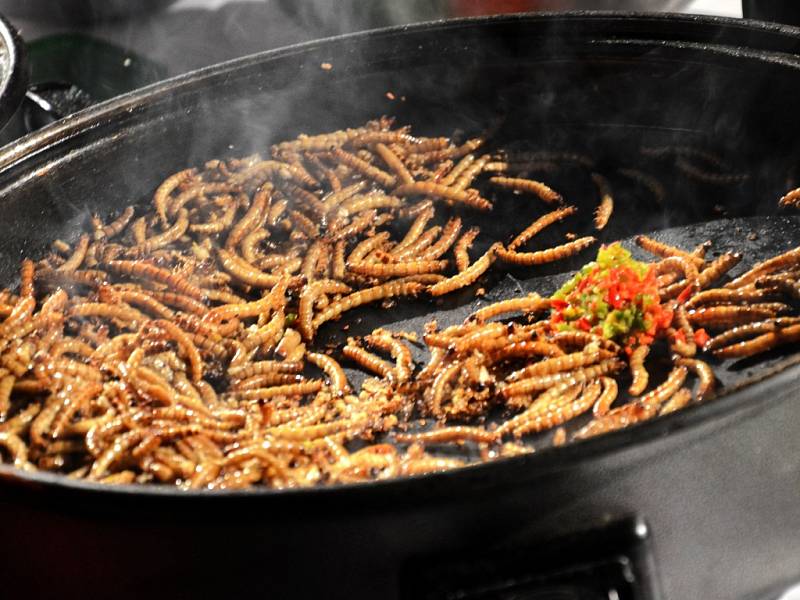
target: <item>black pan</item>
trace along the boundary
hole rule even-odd
[[[105,487],[46,474],[24,474],[0,465],[0,510],[4,517],[0,573],[5,590],[23,590],[31,596],[201,597],[268,593],[281,598],[513,597],[494,594],[503,584],[538,585],[547,570],[564,580],[582,571],[575,564],[606,565],[619,576],[618,589],[636,590],[637,598],[748,598],[800,577],[800,510],[795,499],[800,479],[795,355],[791,349],[756,364],[720,365],[725,397],[637,427],[578,444],[442,474],[380,483],[294,491],[182,492],[167,487]],[[0,245],[0,280],[12,283],[21,254],[40,256],[53,238],[74,236],[90,212],[108,213],[126,203],[146,201],[157,183],[169,173],[213,157],[244,155],[290,135],[350,126],[387,112],[426,135],[495,128],[495,144],[588,153],[606,173],[630,166],[657,176],[668,190],[662,203],[643,187],[620,182],[619,210],[608,240],[659,229],[663,238],[685,245],[713,237],[716,250],[741,249],[750,263],[800,243],[800,218],[777,213],[776,198],[797,180],[800,62],[793,54],[800,46],[797,30],[749,22],[695,17],[579,14],[509,17],[438,23],[353,35],[257,55],[194,73],[111,101],[41,131],[0,152],[0,191],[6,220]],[[662,161],[641,155],[641,147],[678,144],[713,149],[747,179],[726,188],[687,180]],[[581,260],[534,274],[512,272],[487,283],[490,298],[528,287],[549,291]],[[498,233],[529,217],[518,203],[504,201],[484,226]],[[380,316],[381,322],[420,322],[432,316],[430,307],[411,304]],[[588,193],[578,177],[566,174],[553,184],[578,202]],[[468,294],[441,308],[443,320],[460,318],[475,302]]]

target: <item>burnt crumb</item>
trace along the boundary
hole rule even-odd
[[[759,235],[755,232],[751,232],[747,235],[747,239],[751,241],[756,241],[758,238],[759,240]]]

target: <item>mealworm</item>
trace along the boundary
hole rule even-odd
[[[35,267],[34,262],[26,258],[22,263],[20,271],[20,284],[19,288],[21,297],[34,297],[35,291],[34,283]]]
[[[706,183],[717,185],[735,185],[740,184],[749,178],[749,174],[745,173],[715,173],[698,167],[689,162],[685,157],[679,156],[675,162],[676,167],[691,178]]]
[[[394,376],[395,380],[401,383],[407,381],[411,376],[413,369],[413,359],[410,351],[401,341],[396,339],[387,331],[378,330],[364,338],[369,345],[380,349],[390,353],[395,360]]]
[[[298,306],[298,318],[297,320],[298,328],[304,339],[309,340],[313,339],[316,328],[313,324],[313,307],[316,300],[321,294],[348,294],[352,291],[350,287],[341,282],[332,280],[324,279],[312,283],[304,287],[300,294]]]
[[[553,347],[558,351],[558,347],[547,342],[538,341],[523,343],[533,346],[539,344],[545,352],[540,354],[551,357],[528,365],[521,369],[512,372],[506,378],[506,382],[512,382],[527,379],[532,377],[550,375],[589,366],[596,363],[601,359],[599,349],[582,351],[564,355],[553,354]],[[508,356],[504,349],[500,351],[503,357]]]
[[[584,388],[582,383],[573,383],[567,382],[552,387],[537,397],[524,411],[501,423],[495,431],[500,438],[507,433],[512,432],[521,426],[529,423],[548,414],[552,414],[560,407],[567,406],[578,398]]]
[[[392,378],[395,371],[394,366],[372,353],[359,346],[353,338],[348,338],[348,342],[342,351],[343,355],[365,369],[374,373],[384,378]]]
[[[183,294],[201,302],[205,300],[205,292],[201,289],[195,286],[182,277],[167,270],[145,262],[121,260],[114,260],[106,263],[106,267],[112,271],[132,278],[147,279],[162,283],[174,290],[178,293]]]
[[[573,206],[566,206],[545,214],[538,218],[512,240],[508,245],[508,251],[514,251],[526,243],[547,227],[568,217],[576,213],[577,209]]]
[[[316,238],[319,234],[319,230],[316,224],[310,219],[302,213],[296,210],[289,210],[289,218],[296,230],[301,232],[310,239]]]
[[[201,183],[182,192],[170,202],[167,211],[167,217],[174,217],[182,209],[193,201],[200,201],[201,206],[207,202],[206,194],[226,194],[239,191],[238,186],[227,183]],[[166,221],[161,225],[167,226]]]
[[[367,194],[352,197],[341,204],[336,215],[346,217],[366,210],[386,208],[387,209],[396,209],[404,204],[399,198],[387,195],[381,192],[371,192]]]
[[[440,184],[449,186],[455,183],[456,179],[463,174],[464,171],[472,165],[476,158],[474,154],[468,154],[462,158],[439,182]]]
[[[471,285],[490,268],[495,258],[495,254],[501,246],[498,242],[492,246],[478,259],[471,265],[459,273],[430,287],[428,291],[434,297],[440,296]]]
[[[447,266],[449,261],[445,260],[421,260],[412,262],[380,263],[362,263],[348,264],[347,269],[352,272],[363,275],[380,278],[397,277],[434,272],[444,270]]]
[[[228,373],[229,377],[241,380],[251,378],[258,375],[278,373],[289,374],[296,374],[301,372],[303,368],[303,363],[294,361],[284,361],[264,360],[229,368]]]
[[[115,320],[126,323],[135,328],[149,319],[146,315],[126,304],[121,303],[117,304],[110,304],[91,302],[87,302],[71,307],[67,312],[68,317],[77,317],[81,318],[90,317],[97,317]]]
[[[456,426],[444,427],[431,431],[416,433],[398,433],[395,437],[398,442],[403,443],[438,444],[469,441],[480,443],[492,444],[497,441],[497,435],[480,427]]]
[[[364,239],[355,247],[347,258],[347,263],[351,264],[360,263],[374,250],[384,245],[390,238],[390,232],[382,232]]]
[[[598,378],[602,385],[603,390],[592,408],[594,417],[601,417],[607,414],[610,410],[613,403],[616,399],[618,394],[618,385],[615,379],[606,376]]]
[[[579,383],[618,371],[625,365],[617,359],[606,359],[599,363],[573,371],[567,371],[533,377],[509,383],[503,386],[500,391],[504,398],[527,394],[533,391],[541,390],[557,384],[566,382]]]
[[[312,326],[315,331],[324,323],[332,319],[339,317],[342,313],[362,305],[384,299],[401,296],[415,296],[423,289],[423,285],[416,282],[391,282],[360,290],[342,298],[330,305],[313,319]]]
[[[252,165],[230,177],[229,182],[232,185],[242,185],[247,183],[261,185],[272,176],[276,175],[282,179],[293,181],[299,185],[309,187],[316,187],[320,184],[302,168],[297,165],[273,160],[263,160]]]
[[[323,382],[322,380],[313,379],[298,383],[248,390],[235,391],[225,395],[229,399],[241,401],[245,401],[266,400],[280,396],[292,397],[295,396],[304,396],[318,392],[322,388]]]
[[[594,419],[575,434],[577,439],[584,439],[612,431],[618,430],[649,419],[655,416],[663,402],[672,396],[683,384],[687,375],[687,369],[682,366],[676,366],[670,373],[666,381],[656,388],[635,401],[613,409],[603,416]]]
[[[402,131],[372,131],[360,134],[347,140],[346,145],[356,148],[367,146],[378,143],[389,144],[399,143],[405,145],[416,145],[420,143],[420,140]]]
[[[636,244],[646,251],[652,254],[663,258],[678,257],[690,262],[697,268],[704,266],[704,260],[700,257],[695,256],[691,253],[644,235],[636,235],[635,240]]]
[[[491,157],[484,155],[475,160],[456,177],[451,187],[456,190],[464,190],[468,188],[476,177],[481,173]]]
[[[454,217],[449,220],[442,230],[440,239],[438,240],[428,248],[418,254],[419,260],[434,260],[446,253],[455,242],[461,230],[462,224],[460,217]]]
[[[104,286],[99,289],[99,297],[102,302],[121,302],[141,307],[151,314],[159,318],[170,319],[174,318],[174,312],[147,292],[127,289],[118,289]]]
[[[601,230],[605,228],[611,216],[614,206],[614,202],[611,190],[610,184],[606,178],[598,173],[592,173],[591,177],[594,184],[600,197],[600,202],[595,210],[594,223],[596,229]]]
[[[734,288],[740,288],[752,283],[764,275],[768,275],[777,271],[784,270],[800,265],[800,247],[798,247],[764,261],[758,263],[745,273],[727,284],[724,287],[729,289]]]
[[[334,394],[340,397],[350,392],[350,388],[344,371],[338,362],[333,358],[327,355],[320,353],[310,352],[305,355],[308,361],[320,368],[328,378]]]
[[[647,387],[649,380],[649,374],[644,365],[645,360],[650,350],[650,345],[641,345],[636,348],[631,355],[629,360],[629,364],[633,380],[628,391],[633,396],[638,396],[642,394]]]
[[[429,397],[429,409],[431,414],[438,417],[442,416],[441,408],[444,398],[446,389],[452,378],[456,376],[460,368],[459,363],[452,363],[438,372],[430,388],[425,392]]]
[[[226,250],[231,251],[251,232],[259,227],[259,223],[263,222],[265,214],[269,211],[272,198],[273,186],[269,183],[265,183],[256,192],[253,197],[253,201],[247,211],[237,223],[233,227],[227,237],[225,246]]]
[[[63,264],[59,266],[56,270],[62,272],[74,272],[80,267],[84,260],[88,249],[90,240],[88,235],[85,234],[81,236],[76,244],[72,254]]]
[[[271,288],[277,284],[283,276],[264,273],[237,255],[221,248],[217,248],[217,252],[220,266],[238,280],[249,285],[259,288]],[[289,284],[291,288],[301,284],[302,278],[298,277],[292,277]]]
[[[375,151],[384,162],[397,176],[395,183],[398,181],[406,184],[413,183],[414,179],[398,156],[388,147],[382,143],[375,143]],[[394,183],[387,183],[384,187],[393,187]]]
[[[520,266],[531,266],[544,264],[571,257],[581,252],[597,241],[596,237],[590,236],[586,236],[549,249],[533,252],[522,252],[510,251],[506,249],[501,245],[497,246],[496,251],[498,258],[508,263]]]
[[[761,290],[716,288],[695,293],[685,304],[686,309],[697,308],[701,306],[723,304],[747,304],[756,303],[774,298],[775,293],[769,290]]]
[[[708,266],[701,271],[698,277],[698,289],[703,289],[721,277],[740,262],[741,258],[741,254],[726,253],[717,258]],[[686,287],[685,282],[678,282],[660,290],[660,292],[664,297],[673,298],[682,292]]]
[[[131,206],[127,206],[116,219],[104,227],[96,234],[95,239],[110,239],[115,237],[124,230],[135,214],[135,209]]]
[[[731,327],[775,316],[775,311],[770,308],[758,308],[759,305],[746,306],[732,305],[720,305],[689,310],[687,316],[690,323],[704,327]]]
[[[487,200],[483,198],[475,191],[471,192],[462,190],[453,189],[455,188],[427,181],[425,182],[417,182],[400,185],[394,191],[394,195],[403,196],[424,195],[442,199],[461,203],[469,207],[477,210],[486,211],[491,210],[492,204]]]
[[[784,195],[780,199],[778,203],[780,207],[796,206],[800,206],[800,188],[795,188]]]
[[[667,196],[666,191],[662,183],[655,177],[637,169],[624,168],[617,170],[617,173],[624,176],[645,188],[652,194],[654,199],[658,205],[663,206]]]
[[[435,215],[435,211],[431,205],[426,205],[417,215],[404,237],[390,253],[395,254],[410,247],[423,233],[427,224]]]
[[[491,183],[504,188],[522,192],[532,193],[548,204],[559,203],[563,200],[562,196],[551,188],[542,182],[530,179],[506,177],[502,176],[494,176],[490,178]]]
[[[472,227],[463,234],[461,236],[455,244],[454,249],[454,253],[456,266],[459,272],[463,272],[468,268],[470,263],[469,250],[480,231],[480,227]]]
[[[359,213],[348,225],[334,230],[328,234],[329,239],[335,242],[344,239],[350,239],[355,237],[362,232],[376,224],[376,218],[377,214],[374,209]]]
[[[525,296],[512,298],[494,303],[480,309],[471,314],[467,319],[482,323],[489,319],[502,315],[519,312],[526,314],[531,314],[550,309],[550,298],[543,298],[534,292]]]
[[[448,348],[459,354],[475,349],[483,349],[485,343],[493,338],[498,337],[507,333],[509,329],[508,325],[501,323],[490,323],[484,326],[478,327],[458,338],[454,338]]]
[[[659,411],[659,416],[661,416],[672,413],[685,407],[691,402],[692,396],[691,390],[684,387],[675,392],[663,405]]]
[[[678,365],[685,366],[696,374],[699,379],[699,384],[697,392],[697,401],[702,402],[710,392],[713,392],[715,384],[715,377],[713,371],[709,365],[703,361],[689,358],[679,358],[674,362]]]
[[[800,325],[793,325],[788,327],[780,329],[760,335],[748,341],[740,342],[714,350],[713,353],[715,357],[724,359],[741,358],[747,358],[770,350],[783,344],[800,342]]]
[[[391,261],[401,261],[416,257],[432,245],[434,241],[441,233],[441,226],[434,226],[424,232],[413,242],[401,251],[396,248],[392,249],[385,258]]]
[[[695,333],[689,320],[686,310],[683,306],[679,306],[674,312],[673,323],[678,326],[679,330],[682,334],[684,341],[676,338],[671,340],[671,348],[684,357],[691,357],[695,355],[697,350],[695,339]]]
[[[567,422],[592,408],[601,394],[602,390],[602,385],[597,379],[589,383],[578,398],[573,401],[565,403],[558,402],[554,409],[532,415],[521,424],[513,429],[513,435],[517,438],[527,434],[543,431]]]
[[[155,192],[153,198],[153,203],[155,210],[163,225],[167,225],[167,217],[166,212],[170,199],[171,194],[181,185],[195,178],[197,173],[196,169],[191,168],[179,172],[169,177],[161,183]]]

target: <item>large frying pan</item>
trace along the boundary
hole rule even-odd
[[[790,350],[760,363],[719,367],[728,395],[663,419],[589,441],[447,473],[374,484],[294,491],[182,492],[166,487],[107,487],[0,466],[0,584],[5,592],[22,589],[28,596],[231,597],[268,593],[280,598],[512,597],[491,594],[510,582],[535,583],[547,568],[563,579],[581,571],[572,562],[618,568],[618,588],[637,588],[640,598],[750,598],[800,577],[800,507],[800,446],[795,357]],[[59,122],[0,151],[0,193],[4,218],[0,243],[0,280],[12,283],[21,254],[40,256],[52,238],[73,236],[87,215],[148,198],[157,182],[171,172],[212,157],[244,155],[290,135],[349,126],[388,112],[422,133],[449,133],[456,128],[479,129],[503,116],[498,141],[525,140],[534,147],[568,149],[593,155],[604,168],[645,167],[668,184],[668,204],[656,205],[639,189],[624,191],[610,238],[663,229],[665,238],[684,244],[713,236],[718,252],[733,248],[746,252],[750,262],[800,243],[800,218],[776,213],[775,200],[794,180],[800,143],[796,99],[800,93],[800,39],[796,30],[758,23],[696,17],[578,14],[494,18],[430,24],[347,36],[253,56],[184,76],[109,102]],[[685,184],[657,163],[641,163],[640,147],[650,144],[682,144],[716,149],[749,175],[745,184],[726,188]],[[534,275],[517,273],[494,284],[500,295],[513,283],[546,291],[580,260]],[[493,220],[499,229],[524,216],[506,207]],[[426,317],[411,309],[388,314],[392,322]],[[473,301],[466,297],[451,308],[455,319]],[[629,530],[613,524],[633,517]],[[565,194],[581,194],[564,180]]]

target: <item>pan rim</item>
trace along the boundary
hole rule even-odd
[[[576,465],[635,448],[650,446],[664,439],[675,442],[678,433],[698,435],[702,426],[731,415],[745,418],[753,411],[786,401],[780,394],[800,372],[800,366],[793,364],[782,371],[719,399],[599,437],[524,455],[475,464],[444,472],[386,480],[296,489],[276,489],[261,487],[243,490],[182,490],[173,486],[153,484],[110,485],[73,479],[61,474],[23,471],[0,463],[0,486],[40,491],[51,490],[92,495],[99,498],[172,499],[179,502],[206,501],[243,501],[267,497],[291,501],[298,498],[328,499],[343,496],[367,499],[372,496],[404,498],[403,491],[428,487],[428,492],[447,493],[454,483],[469,485],[471,490],[492,490],[529,481],[551,472],[569,469]],[[418,31],[441,31],[494,24],[554,21],[615,21],[624,19],[656,23],[696,23],[787,36],[800,50],[800,28],[757,21],[730,18],[666,13],[661,14],[605,11],[579,11],[563,13],[538,13],[466,18],[378,29],[326,38],[253,54],[186,73],[106,101],[44,128],[0,149],[0,174],[21,167],[38,153],[66,142],[87,130],[143,105],[154,104],[164,97],[225,74],[278,58],[315,51],[342,42],[361,42],[375,37],[397,35]],[[800,62],[787,53],[722,45],[736,56],[800,69]],[[524,479],[501,476],[506,471],[524,475]],[[675,40],[675,44],[693,44]],[[715,48],[704,43],[703,49]]]

